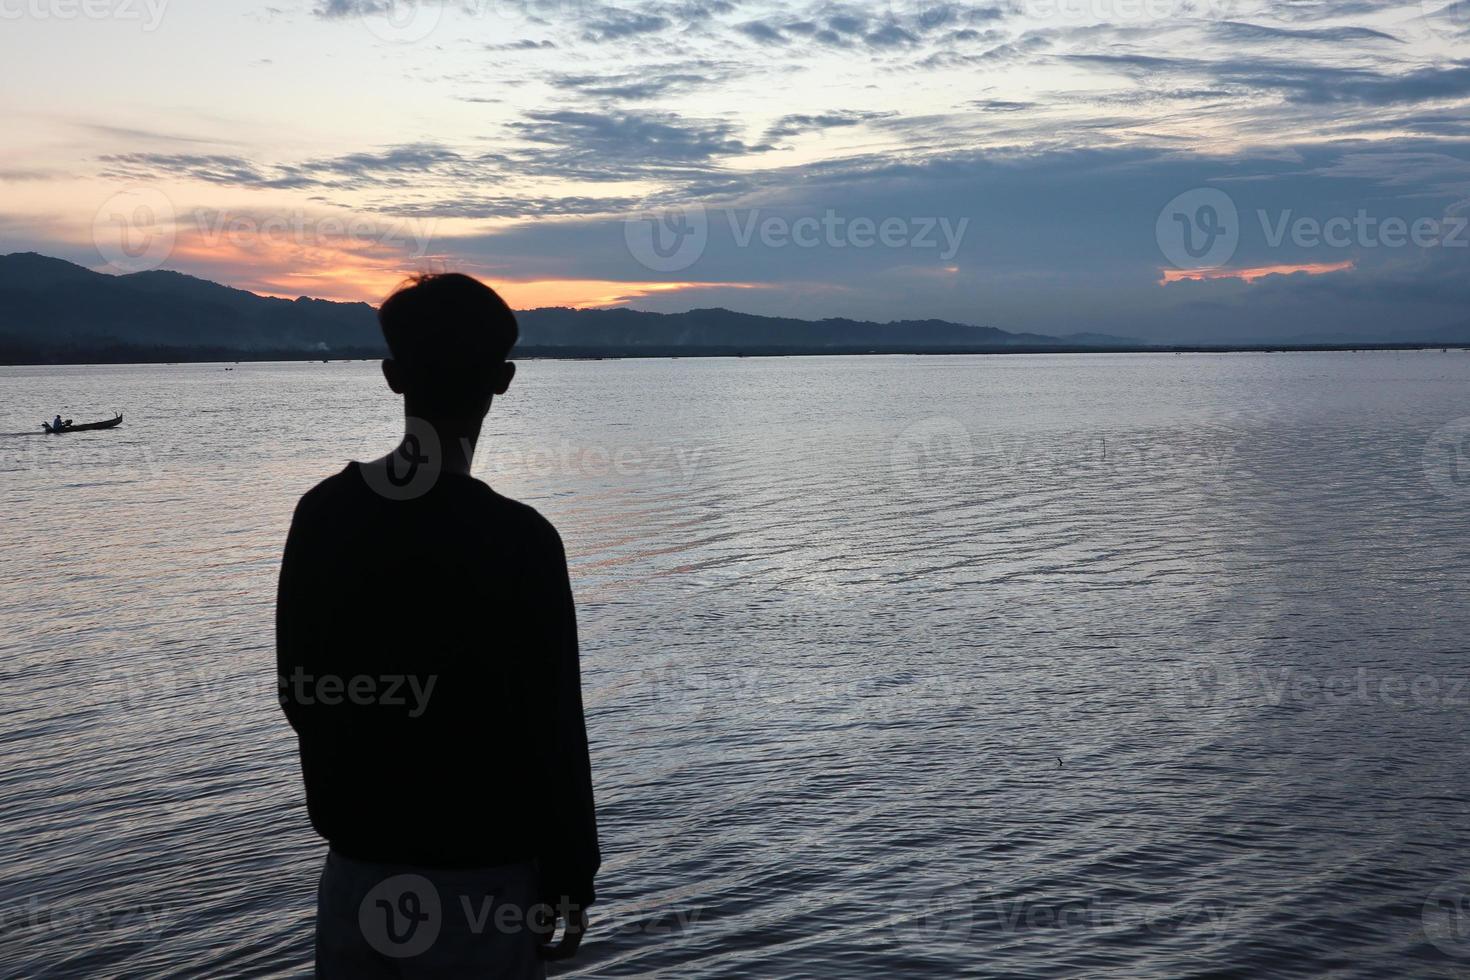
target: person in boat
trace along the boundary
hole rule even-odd
[[[64,426],[63,420],[58,413],[52,421],[52,427],[53,431],[61,431]]]
[[[418,277],[383,303],[378,317],[391,356],[381,365],[389,387],[404,398],[406,432],[395,451],[371,463],[354,462],[307,493],[297,507],[285,546],[277,603],[277,671],[281,705],[297,736],[308,816],[329,847],[317,894],[316,975],[322,978],[498,977],[543,980],[546,960],[569,958],[582,940],[600,858],[581,691],[574,605],[562,542],[555,528],[533,508],[500,495],[469,473],[484,418],[516,373],[507,356],[519,334],[514,314],[492,289],[465,275]],[[564,924],[562,939],[552,944],[558,919]]]

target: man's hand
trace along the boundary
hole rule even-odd
[[[572,958],[576,953],[588,925],[585,910],[578,906],[567,906],[560,910],[564,915],[565,925],[562,938],[558,943],[545,943],[540,948],[541,957],[548,960],[564,960]],[[545,920],[550,926],[548,934],[554,933],[556,920],[563,917],[553,910],[545,909]]]

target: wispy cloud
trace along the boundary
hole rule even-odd
[[[1354,260],[1342,260],[1337,262],[1323,263],[1284,264],[1239,268],[1181,269],[1163,269],[1160,285],[1189,281],[1200,282],[1204,281],[1235,280],[1247,283],[1252,283],[1274,276],[1291,276],[1296,275],[1317,276],[1350,270],[1356,266]]]
[[[809,132],[858,126],[876,119],[890,118],[897,114],[893,112],[838,110],[819,114],[794,114],[783,116],[768,128],[764,140],[771,141],[792,137]]]
[[[584,40],[596,43],[602,43],[659,33],[672,27],[672,21],[661,15],[634,12],[608,8],[602,15],[588,22],[582,34]]]

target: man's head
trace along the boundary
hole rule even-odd
[[[514,314],[495,291],[474,279],[458,273],[417,276],[395,292],[380,307],[378,317],[391,356],[383,362],[383,372],[392,390],[404,395],[410,412],[427,417],[480,419],[488,410],[493,396],[505,392],[514,374],[514,365],[506,359],[519,334]]]

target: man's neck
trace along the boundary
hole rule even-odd
[[[405,431],[397,452],[406,457],[428,453],[439,457],[442,472],[466,475],[470,475],[483,423],[483,417],[471,419],[459,418],[432,418],[416,417],[410,414],[405,423]]]

